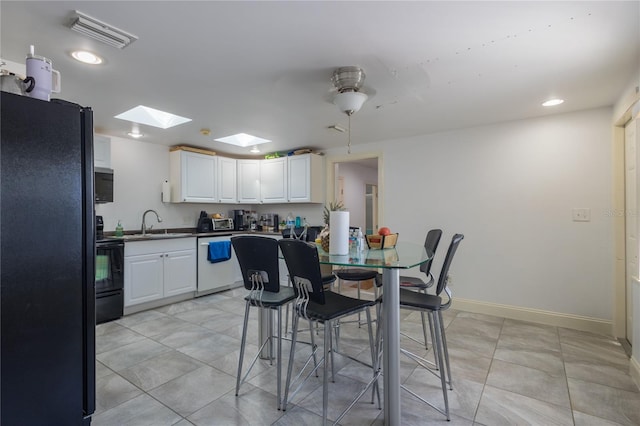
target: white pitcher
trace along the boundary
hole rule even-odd
[[[34,55],[34,46],[30,46],[30,51],[26,59],[26,71],[27,77],[24,82],[34,81],[30,90],[26,90],[28,96],[42,100],[49,101],[51,93],[60,93],[61,89],[61,80],[60,73],[52,68],[52,60],[41,56]]]

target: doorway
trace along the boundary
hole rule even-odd
[[[376,230],[379,228],[377,215],[378,205],[378,193],[377,184],[365,184],[365,234],[374,234],[374,230]]]
[[[350,226],[361,227],[364,233],[373,233],[382,216],[381,188],[382,178],[382,160],[380,154],[371,153],[358,155],[352,154],[343,156],[327,157],[327,203],[336,200],[342,201],[345,207],[350,213]]]
[[[639,259],[638,216],[638,180],[640,176],[638,172],[638,157],[640,153],[638,146],[640,142],[637,131],[640,121],[633,119],[625,124],[624,140],[625,200],[625,248],[626,254],[625,259],[625,336],[628,342],[633,346],[633,288],[640,275]]]

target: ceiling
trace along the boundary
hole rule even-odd
[[[517,119],[612,105],[635,76],[637,82],[640,59],[640,10],[638,1],[502,2],[345,2],[198,2],[1,1],[1,58],[22,64],[32,43],[37,54],[51,58],[62,76],[62,92],[55,96],[94,108],[96,132],[125,138],[133,124],[112,117],[140,104],[191,118],[191,122],[166,130],[140,125],[144,141],[166,145],[187,144],[235,155],[248,155],[248,148],[234,148],[212,140],[242,131],[274,141],[260,147],[263,153],[301,148],[326,149],[347,146],[347,134],[327,128],[335,124],[348,128],[348,118],[331,103],[333,70],[342,66],[359,66],[366,72],[365,89],[372,96],[351,119],[352,145]],[[138,40],[121,50],[80,35],[68,28],[74,9],[138,36]],[[102,66],[80,64],[70,57],[70,51],[83,48],[93,51],[106,59]],[[551,109],[541,107],[541,101],[560,96],[566,103]],[[208,137],[201,134],[203,127],[212,131]]]

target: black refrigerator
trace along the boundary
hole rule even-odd
[[[21,425],[88,425],[95,410],[95,243],[93,193],[93,118],[91,109],[63,101],[48,102],[0,91],[1,138],[0,145],[0,330],[0,423],[4,426]]]

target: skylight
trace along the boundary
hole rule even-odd
[[[233,135],[229,136],[215,139],[217,141],[237,146],[244,147],[266,143],[271,142],[272,141],[244,133],[240,133]]]
[[[141,105],[115,116],[115,118],[121,119],[137,123],[144,124],[164,129],[170,128],[184,123],[192,121],[192,119],[183,117],[148,107]]]

